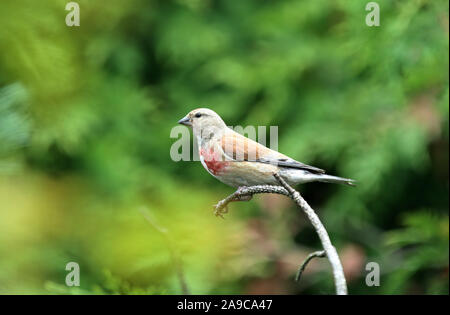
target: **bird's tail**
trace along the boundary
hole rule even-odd
[[[352,179],[345,178],[329,175],[325,174],[315,175],[315,180],[318,181],[327,183],[331,183],[344,184],[351,186],[356,186],[356,181]]]

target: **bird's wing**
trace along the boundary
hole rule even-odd
[[[221,147],[225,155],[230,159],[236,161],[243,161],[264,163],[277,165],[282,167],[306,170],[313,173],[325,173],[325,171],[319,168],[301,163],[286,156],[276,151],[270,149],[256,142],[233,131],[225,133],[221,140]]]

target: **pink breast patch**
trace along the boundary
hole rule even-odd
[[[206,150],[202,148],[199,153],[203,159],[208,171],[215,175],[218,175],[223,172],[226,167],[229,163],[225,161],[222,161],[218,153],[214,152],[213,148]]]

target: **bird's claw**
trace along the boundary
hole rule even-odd
[[[230,202],[241,201],[248,201],[252,199],[252,195],[247,195],[243,194],[244,190],[248,187],[243,186],[239,186],[236,192],[225,199],[224,199],[220,201],[215,205],[214,206],[214,215],[219,217],[224,218],[224,214],[228,213],[228,205]]]
[[[225,206],[224,208],[220,208],[216,206],[214,213],[215,216],[220,217],[223,219],[225,219],[223,215],[227,213],[228,213],[228,208]]]
[[[224,214],[228,213],[228,206],[226,205],[224,205],[223,206],[222,201],[215,205],[214,206],[215,210],[214,211],[214,215],[223,219],[224,219]]]

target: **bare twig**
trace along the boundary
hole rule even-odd
[[[290,186],[286,182],[279,174],[275,173],[274,176],[281,185],[282,186],[262,185],[239,188],[236,192],[224,199],[218,202],[215,208],[215,216],[221,216],[227,212],[227,206],[230,202],[238,200],[242,197],[247,196],[253,196],[254,194],[267,193],[273,193],[288,196],[295,201],[297,205],[301,208],[308,218],[315,229],[318,235],[328,259],[332,267],[333,275],[337,295],[347,295],[347,287],[342,265],[336,250],[332,244],[325,228],[314,211],[305,200],[301,197],[300,193],[295,190]]]
[[[340,261],[339,257],[335,248],[332,244],[329,237],[328,233],[315,212],[314,211],[305,200],[301,197],[300,193],[295,190],[285,182],[285,180],[278,174],[274,174],[274,176],[280,183],[285,189],[289,191],[291,197],[297,204],[305,213],[315,229],[320,239],[329,261],[332,267],[335,285],[336,287],[336,293],[339,295],[347,295],[347,287],[342,265]]]
[[[299,268],[295,278],[295,281],[299,282],[302,274],[306,267],[309,262],[314,258],[319,257],[317,258],[326,257],[326,255],[325,251],[321,250],[323,251],[317,251],[310,254],[307,257],[301,265],[300,268]]]
[[[230,202],[237,201],[247,196],[252,196],[256,194],[267,193],[274,193],[283,195],[290,196],[289,192],[284,188],[280,186],[266,185],[256,185],[258,186],[241,187],[234,193],[230,195],[226,198],[220,201],[215,205],[215,209],[214,214],[223,218],[223,214],[227,213],[228,211],[227,207]]]
[[[169,250],[171,259],[176,270],[177,275],[180,285],[183,294],[187,295],[190,294],[184,275],[181,259],[172,239],[167,229],[157,224],[150,215],[147,209],[143,207],[139,210],[149,224],[157,231],[162,235],[166,243]]]

